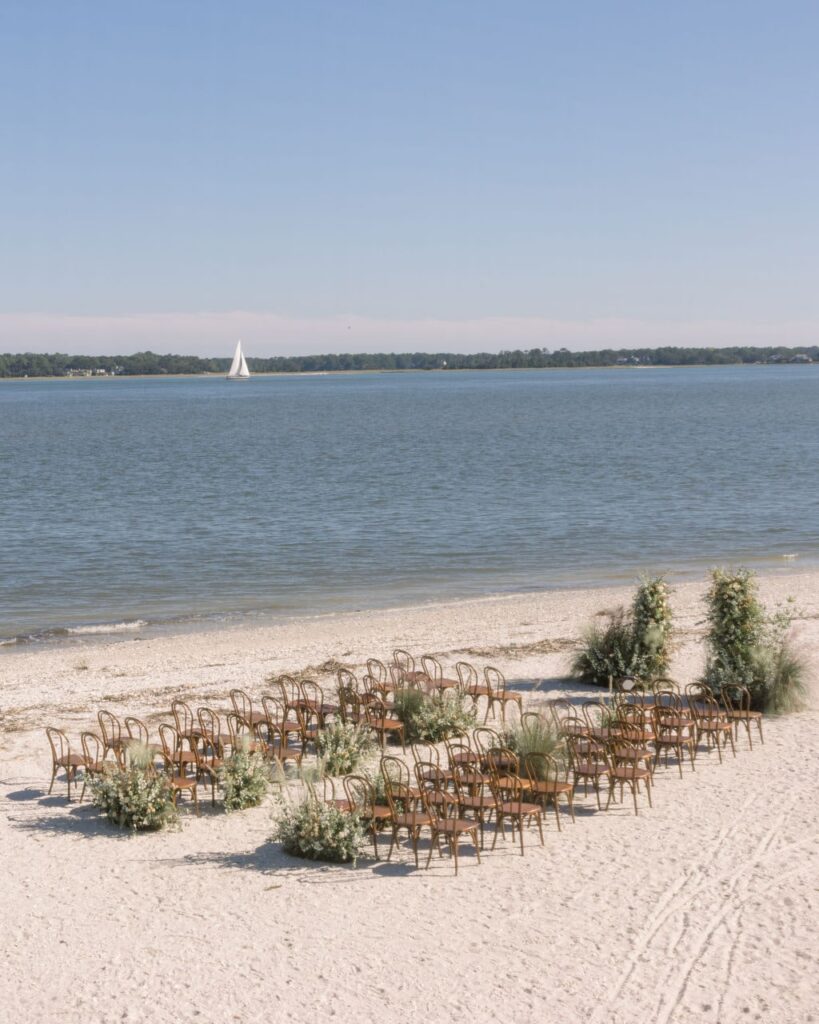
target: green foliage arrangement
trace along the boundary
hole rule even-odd
[[[136,832],[158,830],[175,824],[178,818],[170,782],[165,776],[154,772],[150,767],[150,752],[132,748],[130,752],[130,763],[128,768],[104,773],[93,778],[90,783],[93,802],[115,826]]]
[[[260,805],[271,782],[270,767],[261,754],[240,749],[235,751],[224,762],[218,772],[218,779],[224,795],[224,806],[227,811],[240,810]]]
[[[797,710],[803,706],[806,693],[807,666],[803,658],[793,649],[788,636],[795,613],[791,602],[769,615],[759,600],[756,576],[752,571],[742,567],[734,570],[720,568],[712,570],[711,583],[706,596],[709,629],[707,635],[708,654],[704,680],[715,692],[732,685],[744,685],[750,690],[753,709],[775,713],[782,713]]]
[[[616,681],[631,675],[639,679],[657,678],[667,672],[670,656],[673,621],[670,603],[671,590],[663,576],[642,577],[629,612],[622,608],[605,613],[603,623],[593,623],[585,630],[571,663],[571,674],[586,681],[606,686],[610,678]]]
[[[634,673],[642,678],[654,678],[667,674],[670,659],[673,618],[670,601],[671,590],[664,576],[642,577],[632,604],[632,616],[634,651],[634,661],[639,670]]]
[[[475,727],[476,713],[471,699],[453,690],[427,695],[413,688],[406,688],[395,692],[395,714],[404,723],[407,742],[417,742],[436,743],[456,734],[468,731]]]
[[[572,675],[584,681],[607,686],[610,678],[616,680],[634,674],[634,652],[635,646],[633,625],[623,608],[605,613],[602,623],[594,622],[584,630],[578,647],[571,660],[570,669]]]
[[[295,804],[281,800],[281,809],[274,826],[273,839],[282,843],[286,853],[306,859],[336,863],[356,862],[365,839],[365,834],[358,816],[340,810],[334,806],[322,803],[312,792],[305,799]]]
[[[375,744],[372,731],[363,724],[344,723],[339,720],[328,725],[318,734],[316,743],[318,755],[325,773],[332,776],[347,774],[353,772],[373,751]]]
[[[523,722],[516,725],[504,733],[504,742],[507,747],[517,754],[521,761],[528,753],[542,753],[562,762],[565,755],[565,743],[559,735],[552,722],[541,717],[537,719],[528,718]]]

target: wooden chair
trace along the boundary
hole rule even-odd
[[[262,698],[262,705],[265,712],[265,720],[271,728],[278,732],[282,739],[281,761],[293,760],[300,764],[303,756],[302,733],[302,725],[295,710],[288,708],[282,700],[266,693]],[[297,740],[298,748],[292,745],[291,739]]]
[[[197,709],[197,718],[199,725],[198,737],[204,741],[206,750],[214,757],[223,759],[225,751],[225,738],[223,734],[220,714],[212,708],[205,706]]]
[[[215,807],[216,797],[216,790],[219,783],[219,773],[224,762],[222,757],[217,753],[211,738],[199,735],[191,739],[191,748],[193,752],[197,783],[205,780],[209,783],[211,790],[211,805]]]
[[[600,788],[601,782],[610,783],[612,769],[604,744],[597,741],[575,736],[567,736],[567,744],[575,786],[582,782],[584,786],[584,795],[588,795],[588,785],[591,784],[595,792],[598,808],[602,810],[600,795]]]
[[[421,656],[421,663],[422,671],[430,681],[430,690],[441,692],[458,687],[459,683],[459,679],[447,678],[444,674],[443,668],[440,661],[433,655],[426,654]]]
[[[302,707],[316,715],[319,726],[323,728],[329,718],[338,715],[338,705],[330,702],[326,698],[323,690],[317,682],[310,680],[301,680],[301,689],[303,701]]]
[[[185,750],[186,739],[179,734],[175,727],[166,722],[159,725],[159,734],[165,762],[165,772],[172,788],[173,802],[176,807],[180,794],[188,792],[193,799],[196,816],[199,816],[199,809],[197,789],[197,764],[196,753],[189,747]],[[193,771],[192,776],[188,771]]]
[[[491,711],[493,719],[495,705],[499,703],[501,712],[501,720],[505,725],[506,719],[506,705],[511,702],[517,705],[519,714],[522,710],[522,697],[520,693],[507,691],[506,679],[498,669],[492,666],[486,666],[484,670],[485,687],[489,690],[486,714],[484,720],[486,722]]]
[[[83,783],[79,802],[83,800],[88,782],[116,768],[117,764],[105,760],[105,748],[102,739],[95,733],[88,731],[81,733],[81,745],[83,753]]]
[[[265,715],[263,711],[254,710],[253,701],[246,691],[239,688],[235,688],[230,691],[230,699],[234,712],[246,725],[251,731],[255,725],[265,720]],[[300,698],[300,689],[298,692]]]
[[[539,752],[528,752],[523,759],[524,774],[528,781],[528,792],[532,798],[541,800],[545,811],[549,801],[553,806],[558,830],[562,831],[559,797],[564,795],[573,822],[576,822],[573,803],[574,791],[574,783],[569,778],[570,766],[567,758],[562,768],[552,756]]]
[[[418,854],[418,845],[422,829],[431,828],[431,818],[422,806],[420,789],[412,785],[408,766],[398,758],[384,755],[381,761],[380,770],[384,780],[385,792],[390,815],[389,822],[392,832],[387,861],[390,860],[394,846],[399,843],[399,833],[405,829],[412,846],[416,869],[419,867]]]
[[[225,716],[227,727],[231,754],[241,752],[265,754],[266,750],[264,741],[259,739],[255,727],[250,727],[244,718],[234,712],[230,712]]]
[[[609,779],[609,797],[607,809],[616,786],[620,785],[620,799],[622,803],[625,785],[629,786],[632,792],[635,814],[639,814],[637,798],[641,783],[645,784],[649,806],[652,806],[651,788],[652,784],[652,771],[644,762],[644,754],[648,753],[641,745],[619,737],[610,741],[608,748],[610,757],[611,771]]]
[[[52,726],[47,726],[46,731],[52,755],[52,772],[48,795],[52,792],[55,779],[60,769],[65,770],[68,792],[67,800],[71,803],[71,785],[76,782],[77,770],[84,767],[84,759],[82,754],[72,754],[68,737],[64,732]]]
[[[379,832],[390,823],[391,815],[390,806],[377,804],[375,789],[371,781],[362,775],[347,775],[343,781],[344,789],[352,813],[357,814],[362,824],[372,837],[374,849],[375,859],[380,860],[379,855],[377,837]]]
[[[695,770],[696,748],[696,727],[694,721],[682,715],[678,707],[657,704],[652,711],[652,724],[654,735],[652,742],[655,749],[655,768],[659,762],[661,754],[664,754],[666,768],[668,765],[668,755],[671,750],[676,754],[680,778],[683,776],[682,765],[686,754],[692,769]]]
[[[125,750],[128,742],[123,736],[121,723],[118,717],[106,709],[101,709],[97,716],[104,749],[104,756],[111,752],[119,765],[123,767],[125,763]]]
[[[426,867],[430,864],[433,850],[436,846],[442,857],[441,841],[445,840],[453,859],[456,877],[458,873],[460,840],[464,837],[470,838],[476,853],[477,861],[480,865],[480,847],[478,839],[478,823],[460,817],[458,799],[448,792],[447,778],[433,765],[416,765],[416,777],[421,791],[424,810],[430,819],[431,841]]]
[[[450,774],[458,807],[458,817],[468,821],[471,813],[479,827],[481,849],[485,848],[485,826],[489,823],[491,816],[497,809],[497,801],[490,788],[490,774],[476,771],[473,765],[455,763],[451,765]]]
[[[398,737],[404,751],[406,750],[405,737],[405,725],[399,718],[390,716],[389,711],[383,700],[376,700],[367,703],[364,708],[365,714],[365,720],[368,726],[378,735],[382,749],[385,747],[387,736],[394,735]]]
[[[734,738],[734,724],[713,696],[702,696],[692,707],[697,730],[698,739],[705,735],[708,752],[715,744],[721,764],[723,760],[722,749],[730,742],[734,758],[736,754]]]
[[[128,716],[123,720],[127,734],[126,741],[126,755],[129,755],[135,746],[146,749],[154,757],[162,755],[162,747],[159,743],[151,742],[148,728],[144,721],[134,716]]]
[[[752,724],[756,725],[758,729],[760,742],[764,744],[762,720],[762,713],[751,709],[751,694],[748,688],[742,685],[725,685],[721,691],[721,702],[728,718],[734,726],[734,736],[738,739],[739,724],[743,725],[746,731],[750,749],[753,748],[751,729]]]
[[[181,699],[174,699],[171,703],[171,711],[178,734],[193,742],[201,735],[201,727],[196,716],[188,703]]]
[[[524,855],[524,840],[525,826],[535,822],[538,828],[541,844],[544,845],[541,805],[528,798],[526,786],[519,776],[508,771],[509,755],[511,751],[501,749],[490,751],[488,759],[490,766],[490,788],[495,801],[496,827],[492,848],[494,850],[499,833],[505,837],[505,824],[508,819],[512,828],[512,838],[514,842],[516,827],[518,831],[521,854]]]

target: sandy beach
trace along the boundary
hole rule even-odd
[[[369,655],[387,659],[395,647],[498,666],[532,709],[558,694],[591,691],[566,680],[568,655],[583,626],[598,612],[629,601],[631,588],[546,592],[390,610],[314,617],[291,622],[135,640],[37,647],[0,653],[3,725],[0,777],[0,853],[3,871],[0,1019],[17,1022],[278,1021],[496,1021],[605,1024],[727,1024],[738,1020],[795,1024],[819,1019],[819,812],[816,799],[819,705],[815,687],[808,711],[765,721],[765,746],[739,739],[736,760],[703,753],[694,771],[658,768],[654,805],[636,817],[628,801],[598,813],[593,797],[577,796],[577,822],[559,833],[547,815],[545,848],[530,836],[525,857],[508,841],[477,863],[468,849],[456,880],[449,859],[433,857],[430,871],[416,871],[406,846],[388,864],[365,858],[354,868],[312,864],[287,857],[269,838],[276,800],[231,816],[205,807],[201,819],[185,813],[180,830],[129,838],[105,823],[88,803],[67,805],[62,782],[46,797],[51,761],[43,726],[58,724],[76,741],[101,706],[154,721],[175,696],[224,708],[234,685],[260,696],[270,673],[292,672],[329,684],[338,663],[359,669]],[[793,634],[816,668],[819,657],[819,572],[762,577],[760,594],[769,606],[792,595],[802,612]],[[677,639],[671,674],[682,683],[694,680],[704,667],[702,580],[674,588]]]

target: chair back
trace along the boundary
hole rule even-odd
[[[485,684],[492,696],[503,697],[506,692],[506,680],[502,672],[494,666],[486,666],[484,669],[484,678]]]
[[[345,794],[351,810],[365,818],[373,818],[374,810],[376,804],[375,791],[374,787],[369,779],[362,775],[353,774],[344,777],[343,783]]]
[[[176,768],[179,754],[182,748],[182,744],[181,737],[175,726],[163,722],[159,726],[159,736],[166,767]]]
[[[86,771],[93,772],[101,770],[104,760],[106,749],[102,740],[96,733],[89,731],[83,731],[80,738],[83,754],[84,767]]]
[[[482,759],[485,759],[489,750],[493,748],[502,746],[502,740],[500,735],[496,730],[486,726],[482,726],[473,730],[472,736],[474,748],[480,754]]]
[[[424,654],[421,658],[421,667],[423,672],[429,679],[433,683],[439,683],[443,678],[443,668],[439,660],[432,655]]]
[[[52,726],[47,726],[46,731],[52,754],[53,765],[57,766],[60,761],[70,757],[70,742],[64,731]]]
[[[171,703],[171,711],[178,733],[183,736],[190,735],[194,728],[195,722],[194,714],[190,706],[183,699],[174,699]]]
[[[351,670],[344,668],[339,668],[336,673],[337,679],[337,684],[339,688],[343,687],[351,689],[356,693],[359,688],[357,677]]]
[[[235,688],[230,691],[230,698],[234,713],[241,719],[249,725],[252,723],[253,709],[253,705],[252,700],[247,692],[239,688]]]
[[[122,738],[122,728],[119,719],[111,712],[105,709],[101,709],[97,715],[103,742],[106,748],[112,749],[120,743]]]
[[[555,758],[545,753],[532,751],[524,755],[523,762],[524,777],[533,782],[548,781],[562,781],[566,779],[568,774],[568,763],[566,762],[562,770]]]
[[[397,649],[393,651],[393,664],[404,673],[415,673],[415,661],[413,656],[405,650],[401,649]]]
[[[479,684],[479,676],[476,668],[470,663],[463,661],[457,661],[455,668],[461,691],[465,694],[472,694],[477,688]]]
[[[740,684],[725,684],[720,691],[720,700],[727,711],[743,714],[748,714],[752,709],[752,699],[750,691],[748,687]]]
[[[145,747],[149,746],[150,740],[148,726],[140,719],[133,716],[128,716],[123,720],[129,739]]]
[[[205,750],[210,749],[213,756],[219,757],[223,756],[223,745],[221,720],[219,714],[214,710],[208,707],[199,707],[197,715]]]
[[[384,684],[389,682],[389,674],[386,665],[378,659],[374,658],[369,658],[366,663],[367,673],[380,684]]]

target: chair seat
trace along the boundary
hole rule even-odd
[[[748,710],[738,710],[730,710],[726,712],[730,719],[741,719],[739,720],[747,719],[754,720],[762,718],[762,713],[758,711]]]
[[[637,765],[618,765],[612,769],[612,777],[618,780],[637,780],[650,778],[650,771],[646,768],[642,768]]]
[[[542,810],[539,804],[517,801],[503,802],[500,807],[500,813],[504,815],[533,815],[540,814]]]
[[[169,781],[173,788],[178,789],[191,789],[195,788],[197,784],[197,779],[185,776],[169,776]]]
[[[403,812],[392,815],[392,821],[395,826],[411,828],[428,826],[432,824],[432,819],[430,815],[423,813],[412,814]]]
[[[474,810],[493,809],[498,805],[494,797],[483,795],[476,795],[474,796],[461,796],[458,802],[461,808],[465,808]]]
[[[529,787],[532,792],[539,793],[558,793],[569,792],[573,790],[574,786],[571,782],[556,780],[530,780]]]
[[[451,834],[471,833],[475,831],[477,827],[476,823],[463,819],[452,819],[438,818],[432,822],[432,826],[436,832]]]
[[[58,766],[66,768],[69,767],[79,767],[85,765],[85,760],[83,756],[79,754],[69,754],[59,758],[56,762]]]
[[[372,728],[379,730],[399,729],[403,729],[404,725],[405,724],[398,719],[383,718],[379,719],[371,719],[369,722]]]

